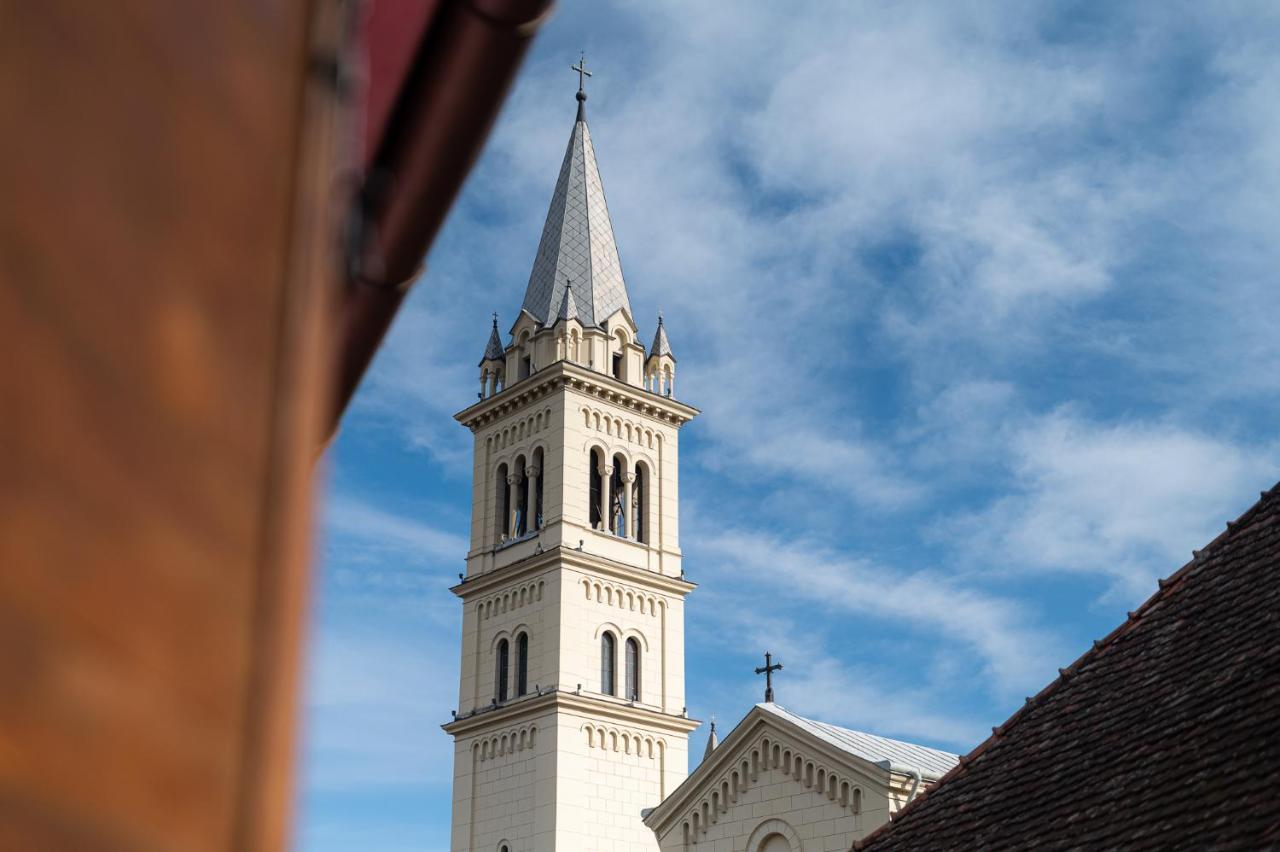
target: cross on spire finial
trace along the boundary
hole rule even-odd
[[[765,652],[765,666],[755,668],[755,674],[765,674],[766,680],[765,703],[773,703],[774,699],[772,684],[772,672],[783,669],[782,663],[772,664],[771,653]]]
[[[579,88],[576,94],[576,98],[578,102],[577,121],[585,121],[585,103],[587,96],[584,89],[585,77],[589,77],[593,74],[585,68],[585,54],[583,53],[578,64],[571,66],[571,70],[576,71],[579,77]]]
[[[497,328],[498,320],[498,313],[494,312],[492,315],[493,323],[494,328]]]
[[[579,94],[583,95],[581,99],[585,99],[584,82],[584,77],[591,77],[592,73],[585,68],[585,53],[583,53],[578,64],[571,66],[571,70],[576,71],[579,76]]]

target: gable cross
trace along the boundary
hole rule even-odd
[[[766,679],[765,702],[770,703],[774,702],[774,697],[772,685],[772,673],[783,668],[781,663],[773,664],[771,658],[771,653],[765,652],[765,666],[755,668],[755,674],[765,674]]]

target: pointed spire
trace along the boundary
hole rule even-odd
[[[556,183],[528,284],[522,308],[545,326],[555,321],[554,311],[563,303],[565,283],[570,278],[579,288],[575,294],[579,321],[588,326],[599,326],[619,309],[631,310],[592,141],[583,110],[586,94],[579,86],[579,109]],[[573,69],[580,72],[580,80],[590,75],[580,63]]]
[[[659,311],[658,323],[653,342],[650,348],[649,357],[655,357],[665,355],[671,357],[673,361],[676,360],[671,348],[665,329],[662,315]]]
[[[711,756],[712,752],[717,748],[719,743],[716,731],[716,724],[713,716],[710,725],[710,731],[703,757],[704,761]]]
[[[505,352],[498,329],[498,316],[495,312],[493,315],[493,324],[488,342],[480,364],[492,360],[503,360]]]
[[[559,308],[555,317],[556,322],[563,320],[579,320],[575,299],[572,292],[572,285],[570,281],[566,281],[565,285],[564,294]]]

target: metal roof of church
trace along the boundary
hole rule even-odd
[[[960,757],[956,754],[836,726],[803,717],[775,703],[760,703],[755,707],[790,721],[815,736],[853,755],[873,763],[882,764],[888,763],[890,768],[896,770],[917,769],[925,779],[932,780],[941,777],[956,765]]]
[[[619,309],[631,310],[591,137],[582,107],[586,95],[579,91],[580,106],[557,180],[528,284],[522,308],[544,325],[552,324],[564,298],[567,283],[572,282],[572,295],[578,319],[586,326],[598,326]]]
[[[1279,484],[1171,577],[1117,629],[1096,643],[965,757],[947,776],[853,848],[877,852],[932,849],[1265,849],[1280,845],[1280,607],[1280,488]]]

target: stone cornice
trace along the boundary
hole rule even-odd
[[[566,387],[603,399],[669,423],[678,428],[701,413],[696,408],[618,380],[570,361],[561,360],[539,370],[529,377],[513,384],[493,396],[478,402],[455,415],[456,420],[474,432],[491,422],[519,410],[554,391]]]
[[[578,713],[595,720],[606,720],[672,734],[687,734],[701,725],[700,721],[610,699],[604,697],[552,689],[541,694],[506,703],[490,710],[486,709],[468,716],[455,719],[441,726],[444,731],[456,737],[497,728],[503,728],[552,711],[564,711]]]
[[[671,595],[683,597],[696,588],[696,584],[652,571],[630,566],[593,554],[565,547],[556,547],[518,562],[469,578],[465,582],[453,585],[450,590],[464,601],[550,569],[564,567],[609,577]]]

